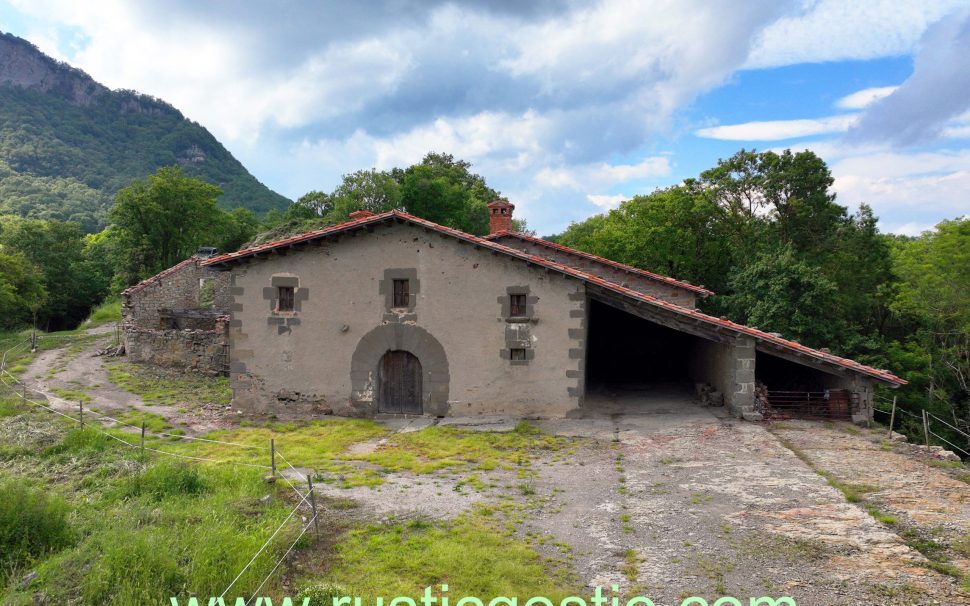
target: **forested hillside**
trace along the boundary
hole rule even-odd
[[[287,206],[289,200],[262,185],[202,126],[185,118],[178,110],[161,100],[129,91],[110,91],[80,71],[46,56],[30,43],[12,35],[0,34],[0,214],[16,214],[24,217],[75,221],[88,233],[106,225],[106,212],[117,192],[136,178],[144,178],[164,166],[179,165],[189,174],[219,187],[223,193],[218,202],[222,208],[246,208],[260,214]]]

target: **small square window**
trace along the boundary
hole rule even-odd
[[[409,280],[405,279],[393,279],[393,307],[398,308],[404,308],[409,307],[410,303],[409,284]]]
[[[526,349],[522,348],[512,348],[510,351],[510,359],[513,361],[522,361],[526,360]]]
[[[510,294],[510,316],[515,317],[522,317],[526,316],[527,305],[526,302],[527,298],[525,294]]]
[[[277,311],[282,312],[287,312],[294,311],[294,287],[278,287],[278,298]]]

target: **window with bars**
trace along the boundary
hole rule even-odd
[[[286,286],[278,287],[278,294],[277,311],[282,312],[287,312],[294,311],[294,287]]]
[[[403,308],[408,307],[410,303],[409,284],[409,280],[405,279],[393,279],[393,307],[398,308]]]
[[[522,348],[510,348],[510,359],[513,361],[522,361],[526,360],[526,349]]]
[[[527,295],[523,294],[510,294],[510,317],[525,317],[527,312]]]

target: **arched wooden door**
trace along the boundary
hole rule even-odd
[[[392,350],[385,353],[379,364],[379,387],[380,391],[378,411],[384,413],[413,414],[423,414],[422,397],[422,370],[420,362],[417,357],[406,351],[398,350]]]

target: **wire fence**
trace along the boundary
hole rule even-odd
[[[931,436],[937,439],[941,443],[946,445],[970,459],[970,433],[950,423],[929,411],[920,408],[920,415],[899,406],[896,398],[891,399],[876,395],[875,399],[892,407],[888,410],[873,406],[874,412],[878,412],[889,416],[889,435],[891,436],[896,424],[896,415],[900,414],[909,419],[913,419],[911,427],[918,431],[922,431],[926,448],[931,446]],[[960,446],[943,436],[933,431],[932,426],[933,421],[940,423],[967,440],[967,445]],[[965,426],[970,428],[970,423],[962,421]]]
[[[301,508],[309,504],[312,516],[302,527],[297,537],[288,547],[245,604],[249,604],[279,568],[308,530],[311,524],[316,524],[319,517],[311,478],[297,469],[283,454],[272,440],[268,448],[250,444],[177,434],[161,431],[148,431],[144,423],[139,426],[83,407],[83,402],[74,402],[35,387],[28,388],[26,380],[19,378],[7,369],[8,358],[14,353],[30,344],[32,350],[41,339],[76,337],[76,335],[32,335],[0,353],[0,383],[20,398],[23,402],[78,424],[82,427],[90,428],[128,447],[139,450],[143,459],[149,453],[202,463],[223,464],[271,470],[273,482],[278,476],[292,489],[298,500],[291,511],[232,581],[220,597],[224,597],[236,584],[264,551],[268,548]],[[216,444],[255,451],[266,451],[270,458],[270,464],[266,465],[231,459],[219,459],[195,456],[170,451],[145,445],[145,437],[154,438],[159,437]],[[106,430],[101,421],[107,421],[113,424],[113,428],[130,428],[140,432],[140,441],[136,444]],[[282,461],[296,477],[309,485],[305,495],[284,472],[277,474],[276,456]],[[77,405],[78,417],[56,409],[54,403],[71,408]],[[85,423],[84,414],[95,418],[97,423]],[[40,395],[44,402],[28,397],[28,393]]]

